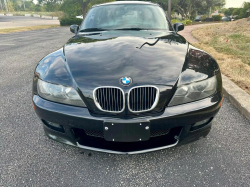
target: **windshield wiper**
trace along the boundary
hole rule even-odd
[[[104,31],[108,29],[96,28],[85,28],[87,29],[83,29],[78,32],[91,32],[100,31]]]
[[[117,30],[134,30],[138,31],[142,30],[146,30],[148,29],[140,28],[122,28],[120,29],[114,29]]]

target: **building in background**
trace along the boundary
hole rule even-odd
[[[221,15],[222,17],[226,16],[222,13],[219,13],[219,10],[216,10],[215,12],[211,14],[211,17],[215,15]]]

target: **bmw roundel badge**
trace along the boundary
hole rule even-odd
[[[120,83],[125,86],[129,86],[132,82],[132,79],[129,77],[123,77],[120,79]]]

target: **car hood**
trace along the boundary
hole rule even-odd
[[[94,89],[100,86],[113,86],[120,87],[126,95],[132,87],[138,86],[155,85],[159,89],[160,95],[157,106],[149,113],[159,115],[168,104],[174,93],[177,84],[188,84],[192,82],[199,81],[213,76],[219,72],[219,68],[215,60],[208,54],[190,45],[186,41],[183,37],[177,34],[169,32],[150,31],[109,31],[100,33],[79,34],[70,39],[64,47],[48,55],[41,60],[36,68],[33,88],[34,94],[37,94],[36,87],[36,82],[38,78],[50,83],[72,87],[78,91],[84,102],[93,115],[106,115],[106,113],[98,109],[94,102],[93,93]],[[132,78],[132,84],[125,86],[121,85],[120,78],[126,76]],[[139,114],[134,115],[126,109],[118,116],[126,118],[132,116],[138,117]],[[142,112],[141,116],[145,115]]]
[[[182,70],[185,60],[188,48],[188,44],[183,37],[172,32],[127,31],[109,31],[98,33],[80,34],[70,39],[64,47],[64,53],[70,71],[73,77],[80,89],[83,89],[87,87],[110,86],[121,86],[119,81],[121,77],[131,77],[133,81],[131,86],[144,85],[165,85],[174,86]]]

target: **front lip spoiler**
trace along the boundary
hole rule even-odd
[[[151,152],[164,149],[170,148],[176,146],[179,142],[179,138],[178,140],[177,138],[176,143],[169,145],[161,147],[154,148],[150,149],[147,149],[139,151],[125,152],[115,151],[104,149],[95,148],[91,147],[85,146],[82,145],[77,142],[77,147],[90,150],[101,152],[116,154],[127,155],[139,154]]]

